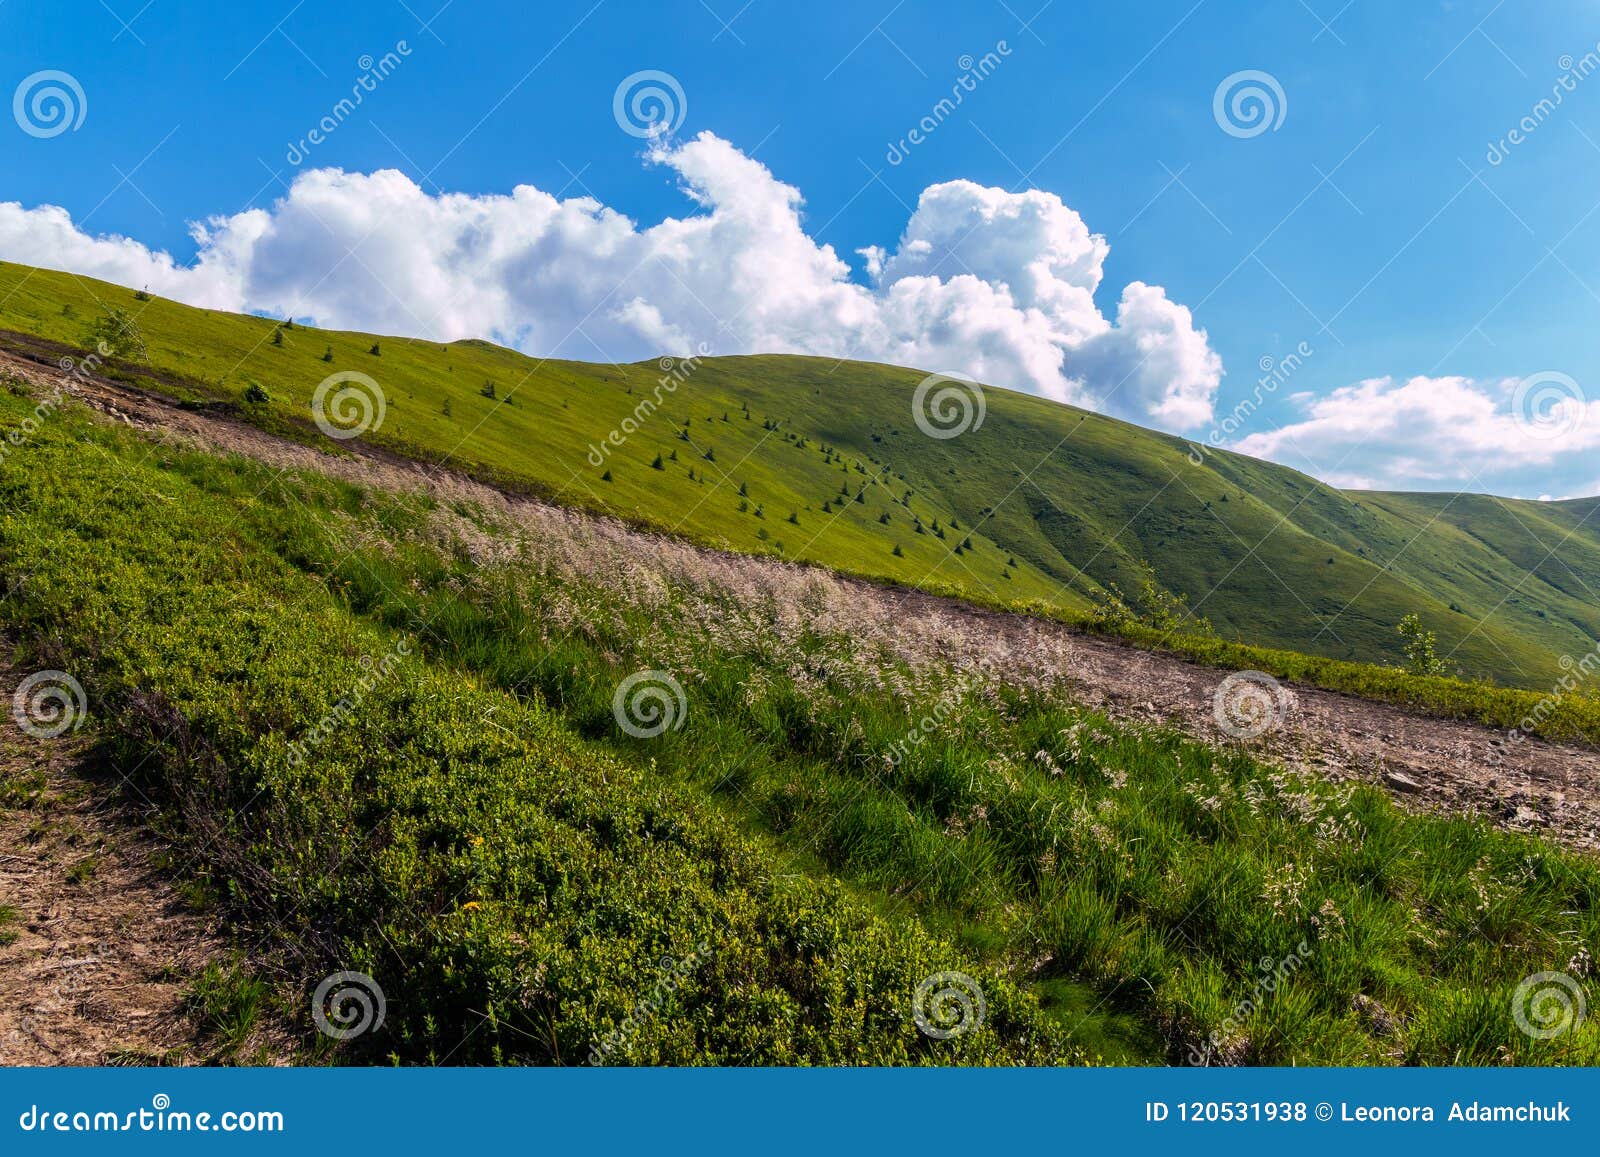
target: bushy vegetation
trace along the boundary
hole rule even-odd
[[[1511,1017],[1513,989],[1529,973],[1583,968],[1600,947],[1595,862],[1473,821],[1411,815],[1375,789],[1319,782],[1156,728],[1122,724],[1074,703],[1060,637],[1042,630],[983,642],[935,618],[913,620],[865,603],[825,573],[713,556],[559,510],[401,496],[145,444],[61,414],[0,476],[9,618],[38,660],[73,670],[86,685],[136,782],[169,807],[177,834],[201,855],[245,919],[297,953],[311,982],[335,965],[369,971],[386,985],[391,1023],[381,1044],[405,1060],[580,1062],[596,1042],[630,1024],[618,1060],[763,1062],[1052,1061],[1081,1058],[1262,1063],[1596,1063],[1597,1024],[1547,1042],[1520,1034]],[[910,992],[925,975],[954,967],[980,979],[990,1012],[981,1034],[932,1042],[911,1023]],[[615,696],[623,678],[645,669],[669,673],[684,691],[672,725],[649,739],[623,733]],[[635,1017],[664,963],[696,960],[659,1012]]]
[[[317,520],[375,516],[371,531],[402,530],[409,516],[400,507],[312,477],[275,480],[269,470],[151,447],[59,412],[0,473],[6,624],[35,664],[69,670],[85,687],[113,759],[139,793],[162,804],[193,871],[211,874],[237,919],[309,986],[337,967],[375,976],[389,998],[386,1029],[358,1043],[405,1061],[583,1063],[598,1040],[629,1024],[610,1060],[654,1063],[1069,1062],[1078,1056],[1025,993],[904,918],[880,918],[836,885],[797,874],[703,801],[580,740],[552,710],[405,651],[405,636],[351,614],[344,581],[311,571],[281,517],[309,535]],[[930,1040],[914,1026],[910,994],[927,975],[956,967],[980,977],[989,1011],[982,1029],[949,1041]],[[699,961],[651,1017],[630,1017],[667,958]],[[29,410],[23,399],[4,397],[0,414],[9,429]],[[451,567],[435,558],[425,577],[445,581]]]

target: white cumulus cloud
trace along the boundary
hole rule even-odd
[[[1547,485],[1552,472],[1587,470],[1600,443],[1600,400],[1588,400],[1581,386],[1573,382],[1562,395],[1539,400],[1537,394],[1518,393],[1518,380],[1486,382],[1469,378],[1416,376],[1402,381],[1388,376],[1365,380],[1322,395],[1299,394],[1290,399],[1304,417],[1272,431],[1251,434],[1230,447],[1246,454],[1295,465],[1335,485],[1357,488],[1442,490],[1460,487],[1479,490]]]
[[[690,351],[703,343],[714,353],[781,352],[878,360],[972,377],[1184,431],[1208,422],[1223,366],[1188,309],[1170,300],[1162,288],[1136,281],[1123,288],[1111,318],[1096,305],[1109,244],[1055,195],[1040,191],[1012,193],[959,180],[927,187],[895,247],[862,250],[871,285],[853,282],[847,262],[806,232],[801,193],[723,139],[704,133],[678,144],[656,143],[648,158],[675,171],[695,212],[644,227],[587,196],[562,200],[529,185],[505,195],[429,194],[401,172],[305,171],[273,206],[196,223],[197,260],[187,267],[128,238],[90,236],[60,208],[0,204],[0,258],[99,277],[205,307],[295,316],[324,325],[445,340],[486,336],[533,354],[622,361]]]

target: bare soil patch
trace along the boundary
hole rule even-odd
[[[11,718],[12,697],[23,674],[0,656],[0,867],[0,1065],[187,1064],[235,1058],[239,1051],[230,1047],[224,1056],[191,1006],[190,987],[210,963],[230,961],[230,948],[212,921],[184,901],[163,858],[164,848],[143,823],[142,809],[121,800],[112,772],[98,764],[86,734],[72,731],[48,740],[27,735]],[[255,1054],[257,1060],[274,1055],[277,1043]]]

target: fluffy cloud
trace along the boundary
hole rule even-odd
[[[527,185],[505,195],[428,194],[400,172],[306,171],[274,206],[196,224],[197,261],[186,267],[127,238],[89,236],[60,208],[0,204],[0,257],[100,277],[206,307],[295,316],[325,325],[448,340],[487,336],[533,354],[631,361],[706,345],[715,353],[783,352],[869,359],[952,372],[1178,429],[1193,429],[1208,421],[1223,366],[1189,311],[1142,281],[1124,287],[1112,319],[1095,305],[1109,245],[1053,193],[1012,193],[959,180],[926,188],[895,249],[864,249],[871,286],[853,282],[846,262],[804,231],[801,193],[728,143],[705,132],[691,141],[652,148],[649,159],[674,171],[698,212],[643,228],[590,198],[559,199]]]
[[[1333,484],[1355,488],[1408,489],[1515,489],[1548,484],[1551,474],[1591,469],[1593,451],[1600,446],[1600,400],[1590,401],[1579,383],[1553,374],[1523,380],[1485,382],[1459,377],[1415,377],[1402,381],[1387,377],[1365,380],[1321,396],[1300,393],[1289,400],[1303,412],[1303,419],[1270,432],[1251,434],[1231,447],[1247,454],[1293,464]]]

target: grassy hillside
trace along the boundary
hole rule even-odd
[[[328,1052],[340,1060],[469,1063],[1063,1063],[1092,1059],[1221,1063],[1594,1063],[1600,1022],[1545,1041],[1518,1032],[1512,1012],[1520,979],[1600,952],[1595,862],[1470,820],[1408,814],[1379,790],[1290,773],[1158,728],[1122,724],[1072,701],[1066,659],[1038,643],[947,646],[938,622],[903,623],[822,572],[750,567],[560,512],[487,510],[461,499],[366,490],[325,477],[159,445],[67,406],[30,434],[0,471],[0,560],[6,631],[31,668],[53,667],[78,679],[107,755],[178,846],[176,866],[307,1004],[306,993],[335,968],[369,972],[388,995],[387,1027]],[[943,1040],[918,1030],[912,995],[928,978],[956,971],[983,993],[982,1027]],[[619,689],[643,669],[678,683],[659,730]],[[34,400],[0,391],[0,429],[20,429]]]
[[[260,424],[307,431],[313,390],[332,372],[358,371],[378,381],[388,404],[382,425],[364,436],[376,444],[710,543],[820,563],[840,570],[1008,603],[1039,602],[1071,616],[1110,584],[1138,593],[1147,579],[1188,599],[1225,637],[1332,658],[1387,663],[1401,657],[1395,624],[1412,612],[1437,634],[1452,671],[1538,688],[1559,674],[1559,656],[1586,654],[1600,630],[1600,521],[1595,500],[1547,505],[1494,498],[1343,493],[1283,467],[1222,452],[1194,464],[1185,441],[1029,396],[988,388],[983,426],[948,440],[927,437],[913,420],[912,395],[923,374],[895,367],[794,357],[725,357],[678,364],[601,365],[535,360],[483,342],[433,343],[329,331],[199,310],[81,278],[0,263],[0,328],[80,347],[97,321],[117,309],[135,319],[147,352],[117,371],[194,402],[226,402]],[[613,446],[607,434],[627,429],[638,428]]]

